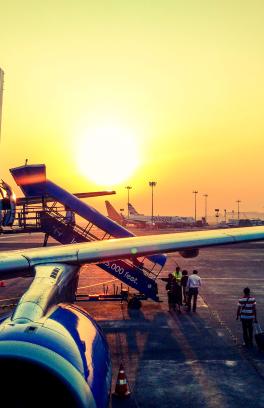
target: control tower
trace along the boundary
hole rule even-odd
[[[0,67],[0,138],[1,136],[1,125],[2,113],[2,109],[3,93],[3,88],[4,76],[4,72]]]

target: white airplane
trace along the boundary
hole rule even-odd
[[[134,224],[142,227],[151,226],[153,221],[153,224],[157,227],[177,227],[190,226],[195,225],[195,221],[193,217],[168,216],[154,216],[152,221],[152,216],[150,216],[138,213],[131,203],[128,204],[129,217],[125,217],[121,214],[118,213],[109,201],[105,201],[107,211],[109,218],[123,225]]]
[[[108,262],[112,260],[146,256],[166,252],[192,252],[197,255],[200,248],[226,244],[264,240],[264,226],[223,230],[213,230],[163,235],[142,236],[83,243],[54,247],[48,247],[0,253],[0,280],[23,276],[34,276],[32,284],[22,297],[13,313],[0,319],[0,351],[1,387],[10,407],[21,407],[58,406],[66,408],[100,408],[108,406],[111,383],[111,362],[108,348],[104,335],[92,317],[82,309],[73,304],[81,266],[88,263]]]

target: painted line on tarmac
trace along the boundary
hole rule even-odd
[[[208,307],[208,306],[203,299],[202,296],[198,295],[197,302],[197,307],[209,308]]]
[[[4,234],[0,236],[0,240],[5,240],[3,239],[9,240],[7,239],[12,239],[24,236],[33,236],[31,235],[32,233],[13,233],[15,234]],[[40,233],[34,233],[32,234],[42,234]]]
[[[0,299],[0,302],[14,300],[20,299],[20,297],[15,297],[17,298],[12,298]]]
[[[91,285],[86,286],[78,287],[78,290],[81,289],[93,287],[101,285],[108,283],[109,283],[119,280],[117,279],[111,279],[113,280],[106,281]]]
[[[261,370],[260,370],[256,360],[251,355],[249,350],[245,349],[241,344],[241,342],[238,338],[233,332],[232,330],[222,317],[220,315],[217,310],[212,308],[206,300],[204,299],[205,304],[207,304],[209,312],[213,318],[217,321],[221,328],[226,331],[232,340],[234,345],[242,358],[249,362],[259,377],[263,380],[264,380],[264,376]]]

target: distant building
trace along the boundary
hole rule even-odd
[[[2,110],[3,94],[3,88],[4,76],[4,72],[0,67],[0,138],[1,136],[1,130],[2,114]]]

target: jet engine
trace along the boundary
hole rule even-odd
[[[198,256],[199,254],[199,249],[195,248],[191,249],[186,249],[182,251],[179,251],[179,254],[184,258],[193,258]]]
[[[0,351],[1,387],[8,401],[8,406],[25,408],[42,407],[84,408],[102,408],[108,406],[111,383],[111,365],[108,347],[105,338],[97,324],[85,311],[74,305],[60,304],[51,309],[50,313],[37,323],[19,318],[8,318],[0,325]]]

